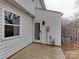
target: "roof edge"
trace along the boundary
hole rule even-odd
[[[63,13],[62,12],[50,10],[39,8],[36,7],[35,9],[46,10],[44,11],[54,12],[62,14],[60,15],[63,16]]]
[[[41,2],[43,9],[46,9],[46,6],[44,0],[38,0]]]
[[[34,15],[27,10],[22,6],[16,2],[14,1],[16,0],[3,0],[6,2],[10,4],[24,12],[30,16],[34,18],[36,16]]]

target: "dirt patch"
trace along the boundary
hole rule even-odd
[[[64,50],[64,51],[66,58],[67,59],[79,59],[79,48],[75,48],[77,49],[68,49]]]

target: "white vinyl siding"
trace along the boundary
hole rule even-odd
[[[57,45],[61,46],[61,13],[55,12],[56,11],[50,12],[52,11],[43,10],[39,8],[37,8],[36,11],[36,17],[34,22],[40,21],[38,22],[42,23],[42,21],[45,21],[46,24],[43,26],[41,24],[41,31],[40,36],[41,34],[41,39],[42,43],[47,44],[47,40],[49,45],[50,44],[50,40],[53,39],[55,40],[55,45]],[[46,36],[46,27],[49,27],[50,29],[48,33],[47,34]],[[51,35],[51,39],[49,39],[50,37]]]
[[[8,4],[9,3],[4,2],[6,4],[2,4],[3,2],[0,3],[1,8],[0,6],[0,10],[2,17],[0,19],[0,59],[7,59],[5,58],[10,56],[19,50],[32,43],[32,17],[18,9],[13,6]],[[3,10],[1,9],[4,9],[5,8],[18,14],[19,14],[21,18],[20,23],[20,36],[19,37],[7,38],[7,40],[4,40],[3,36],[4,34],[3,35],[4,29],[4,18],[3,20],[4,16],[2,12]]]
[[[41,4],[40,0],[34,0],[35,7],[39,8],[43,8],[42,4]]]
[[[33,15],[35,15],[35,13],[34,8],[35,8],[34,4],[32,0],[13,0],[16,2],[24,8]]]
[[[3,39],[2,38],[2,8],[0,6],[0,39]],[[0,40],[0,41],[1,41],[2,40]]]

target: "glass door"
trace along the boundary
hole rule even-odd
[[[40,40],[40,23],[35,23],[35,40]]]

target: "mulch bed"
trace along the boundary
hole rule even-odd
[[[79,48],[79,45],[77,44],[72,44],[68,45],[63,45],[62,48],[65,49],[74,49]]]

